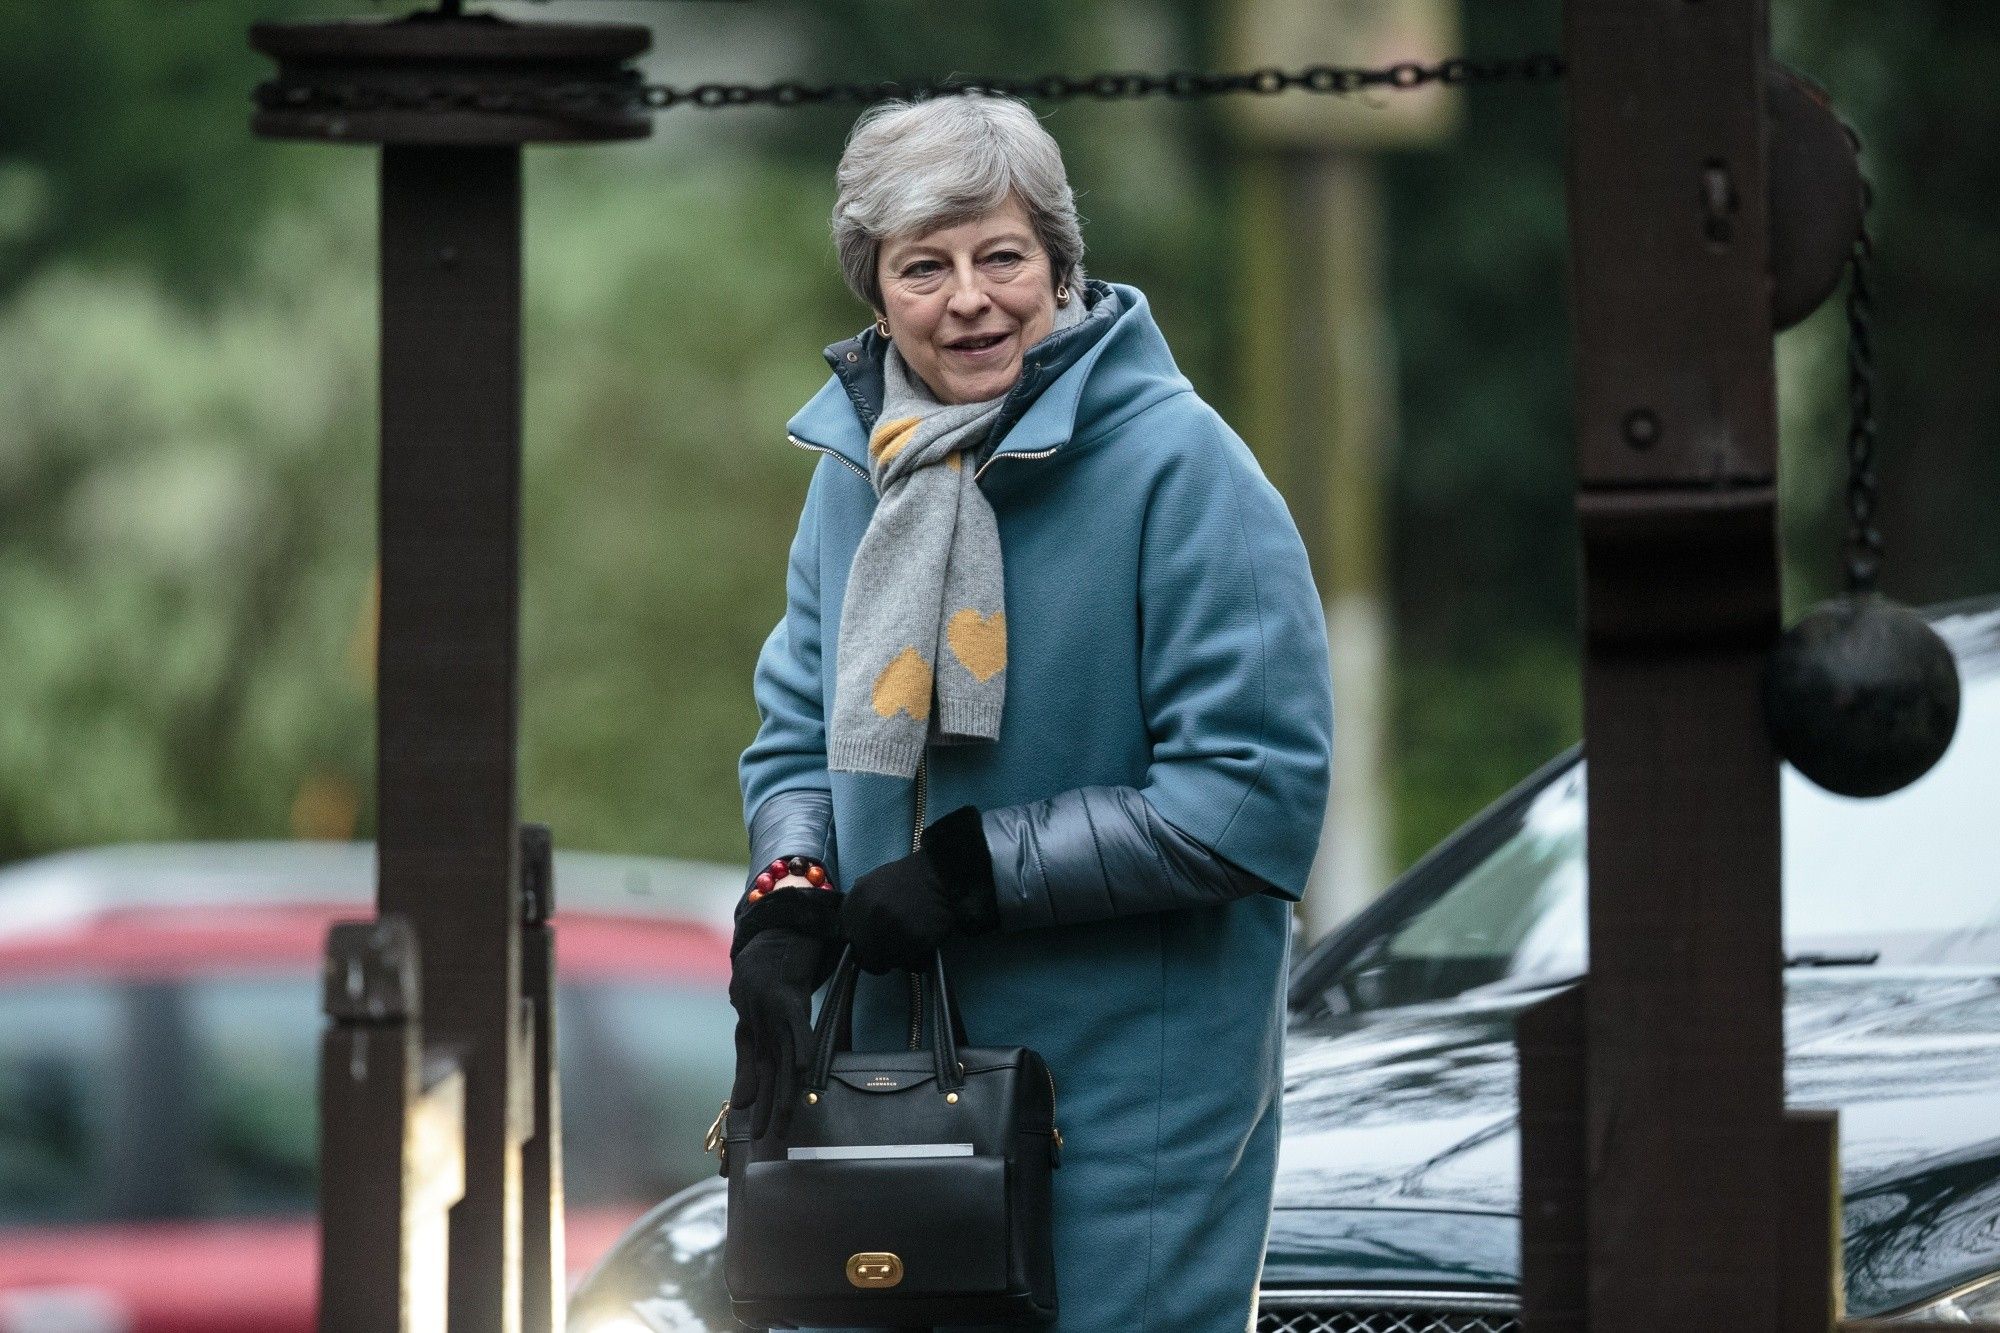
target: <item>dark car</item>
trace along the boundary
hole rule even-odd
[[[1257,1328],[1265,1333],[1495,1333],[1516,1328],[1519,1252],[1514,1019],[1521,1009],[1584,971],[1584,765],[1574,752],[1558,758],[1434,850],[1368,909],[1313,947],[1292,973],[1281,1156]],[[1941,765],[1903,793],[1864,802],[1828,795],[1787,769],[1783,776],[1788,1082],[1793,1105],[1840,1108],[1847,1298],[1851,1314],[1945,1323],[2000,1319],[2000,600],[1933,612],[1962,667],[1966,689],[1960,731]],[[634,1227],[576,1293],[572,1333],[659,1333],[733,1329],[718,1262],[726,1199],[712,1179],[668,1201]]]
[[[0,869],[0,1333],[308,1333],[317,1327],[316,1098],[320,958],[329,923],[368,912],[375,869],[372,847],[334,844],[178,845],[89,849]],[[657,1127],[705,1120],[725,1095],[733,1064],[726,927],[743,878],[737,867],[563,852],[556,861],[557,1012],[571,1272],[593,1261],[645,1208],[709,1170],[695,1135],[662,1134]]]

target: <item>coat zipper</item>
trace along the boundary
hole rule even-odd
[[[1044,450],[1031,452],[993,453],[975,472],[974,477],[975,483],[993,463],[1003,458],[1024,459],[1043,459],[1058,451],[1061,446],[1053,446]]]
[[[791,444],[807,451],[825,454],[834,458],[864,480],[870,480],[868,473],[843,455],[832,449],[803,441],[788,433],[786,437]]]
[[[921,850],[927,798],[927,754],[920,759],[915,781],[915,818],[912,837],[912,854]],[[911,972],[909,976],[911,1012],[909,1050],[921,1049],[922,995],[921,982],[917,973]],[[1051,1135],[1055,1151],[1059,1154],[1063,1148],[1063,1137],[1054,1120],[1057,1093],[1052,1071],[1044,1060],[1044,1071],[1050,1094]]]
[[[786,440],[795,446],[808,451],[824,454],[833,457],[858,476],[872,482],[867,471],[833,449],[803,441],[788,432]],[[1060,446],[1054,446],[1040,451],[992,454],[975,472],[974,481],[978,480],[993,463],[1003,458],[1022,459],[1042,459],[1050,456],[1059,450]]]
[[[921,851],[927,801],[927,752],[920,759],[915,779],[915,815],[912,834],[912,854]],[[910,998],[910,1016],[909,1050],[921,1049],[922,1023],[922,983],[918,974],[912,971],[908,974]],[[1055,1123],[1056,1087],[1052,1072],[1044,1060],[1044,1071],[1050,1094],[1051,1135],[1055,1151],[1059,1154],[1063,1148],[1063,1137]]]
[[[913,971],[908,974],[910,1009],[908,1048],[913,1051],[921,1049],[922,1023],[922,984],[919,974]],[[927,795],[927,753],[921,757],[915,777],[915,817],[912,839],[912,855],[920,851]]]

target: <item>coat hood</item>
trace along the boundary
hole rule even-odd
[[[1092,309],[1084,322],[1028,351],[1021,378],[1013,392],[1033,401],[1010,425],[1003,413],[1001,435],[992,455],[1039,453],[1085,444],[1161,400],[1193,388],[1177,367],[1143,293],[1133,286],[1091,280]],[[880,362],[887,342],[870,327],[854,338],[829,346],[824,353],[835,371],[822,388],[788,423],[787,432],[798,444],[836,454],[865,474],[869,471],[865,444],[882,395]],[[1098,329],[1099,320],[1109,320],[1109,329]]]

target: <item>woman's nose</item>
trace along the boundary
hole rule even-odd
[[[948,303],[950,311],[955,315],[968,318],[978,316],[991,301],[982,277],[976,268],[968,265],[954,273]]]

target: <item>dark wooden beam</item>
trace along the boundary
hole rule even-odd
[[[416,926],[426,990],[426,1048],[455,1058],[466,1079],[466,1195],[453,1213],[450,1250],[450,1328],[471,1333],[518,1329],[520,1304],[521,1140],[511,1105],[526,1077],[519,1031],[521,960],[516,807],[519,600],[521,147],[389,144],[381,150],[381,461],[380,477],[381,627],[378,661],[378,903]]]
[[[1521,1012],[1516,1024],[1519,1064],[1523,1278],[1522,1304],[1524,1333],[1584,1333],[1587,1305],[1585,1107],[1585,982],[1565,989]]]
[[[1789,1228],[1781,1238],[1781,1330],[1802,1332],[1832,1329],[1844,1313],[1844,1279],[1838,1160],[1838,1111],[1813,1109],[1788,1112],[1783,1126],[1782,1197],[1810,1220],[1814,1192],[1819,1195],[1817,1212],[1820,1225]]]
[[[450,1079],[439,1096],[428,1096],[422,1048],[421,971],[415,934],[401,917],[385,916],[374,921],[337,924],[330,933],[324,968],[323,1008],[328,1021],[321,1037],[319,1151],[322,1221],[318,1327],[328,1333],[363,1329],[400,1330],[421,1327],[424,1315],[441,1316],[446,1299],[441,1263],[448,1208],[459,1199],[463,1181],[455,1099],[463,1085]]]
[[[545,1333],[562,1328],[567,1286],[565,1250],[559,1071],[556,1044],[555,940],[549,919],[555,908],[551,832],[547,826],[530,824],[522,826],[521,851],[522,907],[522,1001],[526,1034],[531,1050],[532,1083],[527,1089],[529,1104],[523,1112],[522,1333]]]
[[[1778,1330],[1814,1303],[1784,1295],[1790,1228],[1828,1229],[1826,1180],[1817,1191],[1815,1224],[1794,1198],[1805,1174],[1784,1123],[1777,763],[1765,732],[1757,681],[1780,614],[1775,525],[1776,450],[1764,101],[1767,32],[1764,0],[1570,0],[1566,8],[1569,203],[1576,344],[1578,498],[1583,540],[1584,729],[1589,791],[1589,979],[1583,1000],[1583,1204],[1587,1326],[1595,1333],[1648,1333],[1661,1328]],[[1534,1238],[1563,1232],[1531,1218],[1524,1290],[1530,1329],[1566,1327],[1552,1301],[1575,1293],[1544,1270],[1555,1258]],[[1541,1138],[1557,1129],[1529,1122],[1523,1163],[1563,1160]]]
[[[322,1174],[323,1330],[541,1333],[562,1323],[560,1120],[552,1060],[554,994],[546,829],[535,835],[524,892],[516,804],[520,571],[522,144],[635,139],[651,129],[640,106],[589,106],[566,94],[577,86],[628,82],[651,36],[641,25],[532,23],[449,9],[412,18],[252,25],[251,44],[279,62],[278,76],[259,89],[255,131],[269,137],[380,145],[380,625],[377,667],[379,913],[395,926],[425,991],[420,1011],[413,996],[397,1027],[402,1075],[341,1080],[350,1053],[380,1048],[380,1034],[348,1030],[333,1009],[321,1090],[327,1168]],[[442,1213],[411,1212],[408,1179],[391,1188],[405,1163],[435,1160],[424,1198],[452,1197],[448,1236]],[[500,99],[465,99],[466,89],[504,92]],[[434,1288],[448,1270],[448,1299]]]

